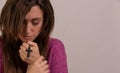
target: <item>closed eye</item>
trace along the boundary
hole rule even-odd
[[[38,25],[40,23],[41,19],[39,18],[34,18],[36,19],[32,19],[32,24],[34,25]]]

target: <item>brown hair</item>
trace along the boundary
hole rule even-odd
[[[43,17],[44,19],[42,29],[40,33],[36,39],[33,41],[37,43],[40,49],[39,48],[41,55],[42,55],[47,59],[48,46],[48,42],[50,34],[51,33],[54,26],[54,14],[52,6],[49,0],[7,0],[7,2],[6,3],[2,9],[2,11],[0,17],[0,27],[2,34],[2,38],[3,50],[2,48],[3,54],[3,61],[4,69],[4,73],[25,73],[26,71],[26,63],[23,62],[19,56],[19,51],[18,53],[19,47],[22,43],[18,36],[18,32],[19,33],[21,28],[23,28],[23,24],[22,24],[24,20],[25,16],[30,10],[33,6],[38,5],[42,10],[44,14]]]

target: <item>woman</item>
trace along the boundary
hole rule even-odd
[[[50,38],[50,34],[53,28],[54,24],[54,14],[53,9],[49,0],[7,0],[1,12],[0,21],[0,26],[2,34],[1,38],[0,49],[0,73],[68,73],[67,67],[66,56],[64,46],[60,40],[54,38]]]

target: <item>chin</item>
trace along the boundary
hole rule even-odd
[[[22,39],[23,42],[32,41],[35,39]]]

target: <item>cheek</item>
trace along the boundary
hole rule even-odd
[[[39,24],[36,28],[37,31],[40,32],[42,28],[42,24]]]
[[[39,26],[34,29],[36,31],[33,31],[37,34],[39,34],[41,32],[41,28],[43,27]]]
[[[34,33],[39,34],[41,32],[42,28],[43,22],[41,22],[37,25],[32,27],[34,27]]]

